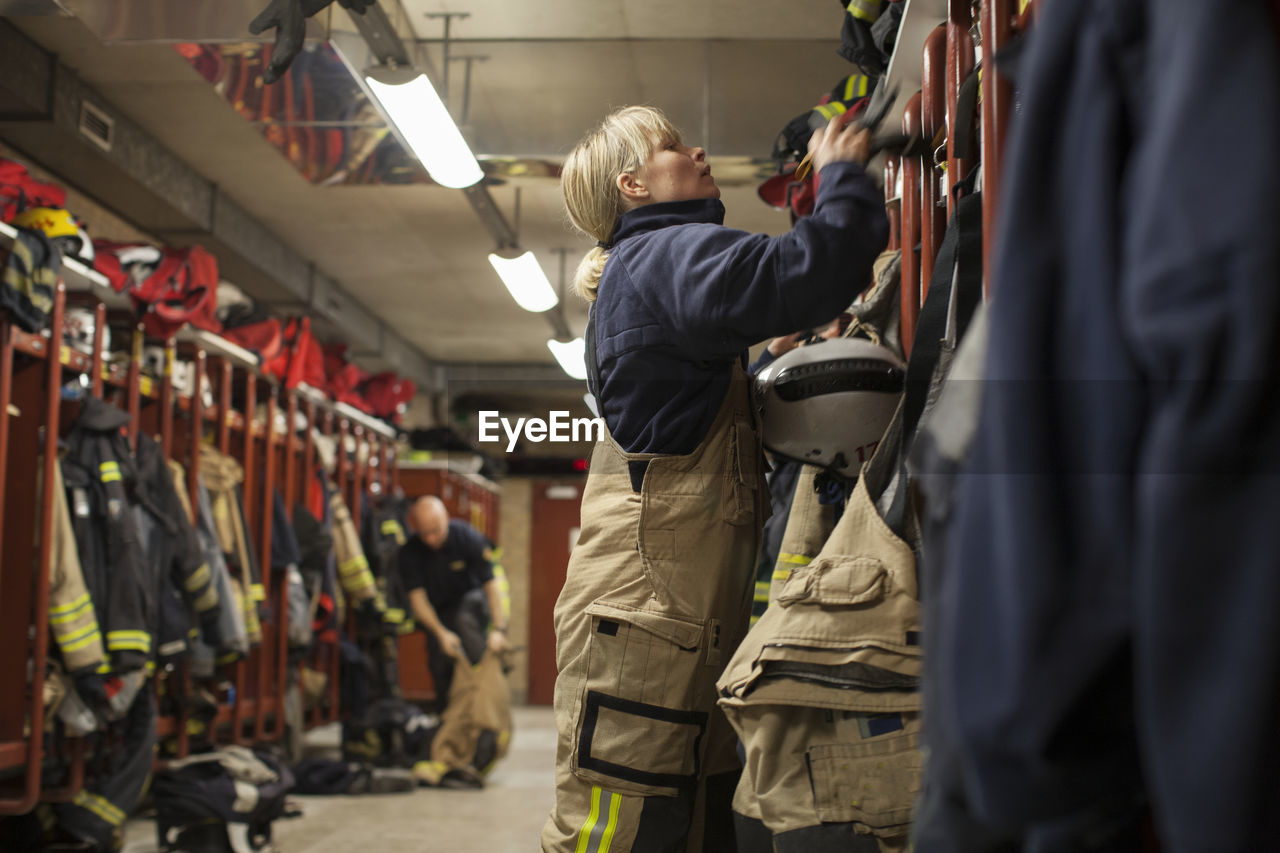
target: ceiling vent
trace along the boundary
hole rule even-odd
[[[114,130],[114,119],[102,110],[94,106],[87,101],[82,101],[78,127],[80,135],[107,153],[111,150]]]

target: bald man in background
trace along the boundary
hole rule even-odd
[[[428,646],[428,664],[435,686],[439,708],[443,709],[452,679],[454,661],[464,659],[473,664],[479,661],[486,648],[499,653],[507,648],[506,625],[500,590],[487,552],[488,544],[482,535],[466,522],[450,518],[442,501],[433,495],[417,499],[408,511],[407,520],[412,535],[398,554],[398,566],[414,617],[425,629]]]

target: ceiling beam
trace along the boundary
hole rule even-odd
[[[480,364],[444,363],[441,367],[444,390],[451,399],[467,393],[528,393],[536,389],[551,391],[578,391],[584,394],[587,389],[585,381],[570,378],[557,364],[516,364],[502,363]]]

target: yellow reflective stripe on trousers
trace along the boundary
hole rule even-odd
[[[767,602],[771,586],[769,582],[757,581],[755,587],[754,601],[759,602]]]
[[[621,795],[613,792],[603,792],[599,786],[592,786],[591,805],[588,817],[580,831],[575,853],[608,853],[616,830],[621,803]],[[608,814],[606,820],[601,821],[601,793],[608,793]]]

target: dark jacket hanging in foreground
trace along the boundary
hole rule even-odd
[[[1280,52],[1273,3],[1254,0],[1223,6],[1187,0],[1045,2],[1033,30],[1005,173],[983,408],[970,466],[958,484],[957,510],[938,590],[940,621],[926,627],[931,726],[958,747],[967,794],[985,819],[1021,826],[1146,792],[1165,851],[1268,849],[1280,833],[1280,732],[1280,621],[1274,616],[1280,596],[1280,528],[1273,517],[1280,498],[1280,250],[1275,217],[1280,191]]]

